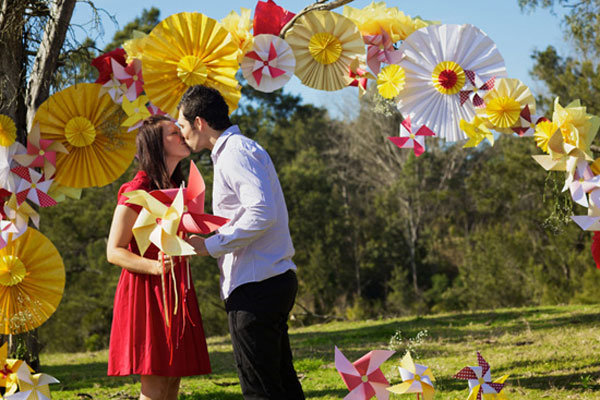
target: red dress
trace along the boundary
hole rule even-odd
[[[123,269],[116,290],[109,349],[108,376],[121,376],[134,374],[168,376],[184,376],[208,374],[211,370],[204,332],[196,295],[188,265],[184,257],[177,257],[178,261],[174,267],[176,279],[175,286],[170,273],[164,279],[167,308],[171,319],[170,328],[165,324],[164,301],[161,276],[135,273]],[[123,204],[139,212],[141,207],[124,203],[128,199],[121,194],[134,190],[149,190],[149,180],[145,172],[139,171],[133,180],[125,184],[119,189],[118,204]],[[157,259],[159,249],[152,244],[144,254],[146,258]],[[133,237],[128,249],[136,254],[140,254]],[[177,296],[177,312],[173,313]]]

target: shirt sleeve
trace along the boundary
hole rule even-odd
[[[224,167],[221,172],[225,181],[238,198],[240,206],[239,217],[230,222],[226,233],[218,233],[205,240],[206,247],[210,255],[216,258],[246,246],[258,239],[276,222],[277,215],[271,183],[270,173],[274,173],[269,156],[262,148],[241,145],[241,146],[222,160]]]

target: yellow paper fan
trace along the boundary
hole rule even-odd
[[[142,57],[142,64],[145,90],[152,103],[171,116],[177,116],[177,106],[183,94],[188,87],[201,84],[217,89],[224,97],[231,113],[236,109],[241,93],[235,75],[238,69],[238,46],[232,41],[231,36],[218,22],[202,14],[185,12],[170,16],[157,25],[144,41],[144,51]]]
[[[302,83],[310,87],[321,90],[333,91],[343,89],[347,84],[347,77],[350,65],[353,59],[365,53],[365,46],[361,35],[355,24],[349,19],[339,14],[329,11],[312,11],[300,17],[286,35],[285,39],[293,50],[296,60],[296,67],[295,74],[301,79]]]
[[[0,250],[0,334],[16,334],[28,331],[38,327],[48,319],[56,309],[62,297],[65,281],[65,272],[62,258],[50,240],[38,231],[30,227],[24,234]]]
[[[513,133],[511,127],[519,123],[520,112],[527,105],[532,116],[536,111],[536,102],[534,97],[529,88],[518,79],[508,78],[502,78],[496,80],[494,88],[484,96],[485,107],[476,109],[477,114],[487,119],[493,126],[496,131],[509,134]]]
[[[115,104],[108,94],[100,95],[101,85],[92,83],[82,83],[70,87],[53,95],[41,105],[36,114],[34,123],[39,122],[42,139],[50,139],[62,143],[68,150],[68,154],[57,153],[56,172],[55,181],[64,186],[75,188],[82,188],[107,185],[117,179],[131,163],[135,154],[135,132],[128,133],[126,128],[121,127],[125,115],[118,104]]]
[[[13,120],[9,117],[0,113],[0,146],[9,147],[15,142],[16,138],[16,126]]]

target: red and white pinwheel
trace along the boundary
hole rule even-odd
[[[16,193],[17,202],[20,206],[27,198],[35,204],[42,207],[49,207],[57,204],[55,200],[47,194],[53,180],[52,179],[46,180],[44,179],[43,175],[30,168],[20,167],[12,168],[12,172],[21,178]]]
[[[69,152],[62,143],[47,139],[41,139],[39,124],[36,123],[29,134],[27,140],[27,154],[17,154],[13,158],[23,166],[31,168],[36,167],[42,168],[45,177],[52,177],[56,170],[56,153],[59,152],[67,154]]]
[[[390,37],[386,32],[382,30],[382,33],[378,35],[369,35],[362,37],[367,47],[367,64],[371,70],[375,75],[379,74],[381,67],[381,63],[390,64],[398,64],[402,58],[402,52],[394,48],[393,43]]]
[[[413,148],[415,156],[419,156],[425,152],[425,145],[424,140],[425,136],[435,136],[434,132],[430,130],[427,126],[423,125],[413,134],[414,129],[411,125],[411,121],[410,116],[400,123],[400,137],[389,137],[387,138],[400,148]]]
[[[95,83],[104,84],[112,78],[113,74],[113,68],[111,60],[115,60],[118,64],[124,67],[127,65],[126,60],[126,54],[125,50],[121,48],[118,48],[114,50],[106,53],[92,60],[91,65],[95,67],[99,71],[99,76],[95,82]]]
[[[490,366],[478,351],[477,353],[478,361],[479,366],[469,366],[462,369],[456,374],[453,376],[455,379],[468,380],[469,387],[471,391],[467,400],[482,400],[482,394],[498,394],[506,384],[492,381],[490,370]]]
[[[526,104],[521,111],[519,118],[519,125],[511,128],[516,134],[522,137],[530,137],[534,135],[536,125],[540,122],[548,119],[542,116],[531,115],[531,112],[528,104]]]
[[[468,78],[465,83],[465,89],[460,91],[460,104],[463,105],[469,99],[475,107],[480,108],[486,106],[483,98],[487,92],[493,89],[495,84],[495,76],[489,79],[485,83],[474,71],[468,70],[464,70],[466,77]]]
[[[336,346],[335,349],[335,365],[344,382],[350,391],[343,400],[368,400],[375,396],[379,400],[385,400],[389,399],[389,393],[386,389],[389,385],[379,366],[395,353],[394,351],[379,350],[375,350],[368,353],[352,364],[341,352]]]
[[[125,67],[121,65],[113,59],[111,59],[114,77],[121,83],[126,85],[127,89],[124,95],[131,101],[135,100],[143,91],[142,65],[140,60],[135,59]]]
[[[358,58],[354,58],[349,67],[349,81],[348,86],[353,86],[359,88],[359,97],[362,97],[366,92],[368,81],[370,79],[376,80],[376,77],[361,66],[361,63]]]
[[[242,71],[244,76],[250,85],[256,89],[263,92],[271,92],[282,87],[290,80],[294,73],[296,63],[294,55],[289,45],[282,39],[277,36],[266,34],[255,36],[252,50],[245,54],[241,64]]]
[[[205,184],[201,175],[195,164],[191,160],[190,165],[190,171],[188,181],[188,187],[183,189],[184,212],[181,219],[181,225],[186,232],[193,233],[207,234],[212,232],[227,223],[229,219],[204,213]],[[173,201],[178,193],[179,189],[154,190],[150,194],[162,203],[169,206]]]
[[[27,152],[26,148],[20,142],[16,141],[8,147],[0,146],[0,189],[4,189],[4,191],[12,193],[16,192],[20,178],[13,173],[12,169],[18,166],[18,162],[14,159],[15,155],[24,154]]]

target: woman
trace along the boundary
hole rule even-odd
[[[191,154],[177,126],[165,116],[152,116],[144,121],[136,140],[139,169],[134,179],[120,188],[107,245],[107,257],[109,262],[123,268],[116,291],[109,351],[108,376],[119,376],[137,374],[141,375],[141,399],[176,399],[181,376],[207,374],[211,372],[201,318],[187,262],[184,257],[170,257],[160,254],[158,248],[153,245],[141,256],[132,233],[132,228],[142,207],[126,203],[127,199],[123,194],[135,190],[152,190],[179,187],[183,179],[179,162]]]

